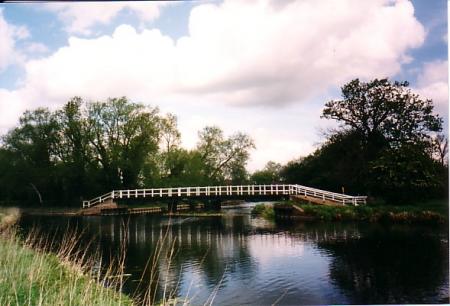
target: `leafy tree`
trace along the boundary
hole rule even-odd
[[[196,148],[200,154],[201,158],[205,165],[205,175],[214,182],[222,182],[225,180],[240,182],[246,179],[245,166],[249,158],[249,150],[255,147],[253,141],[248,135],[241,133],[237,133],[227,138],[225,138],[221,129],[213,126],[214,127],[205,127],[199,134],[199,142]]]
[[[55,179],[55,171],[54,166],[57,161],[57,144],[59,140],[58,126],[54,117],[48,109],[44,108],[39,108],[33,111],[26,111],[19,120],[19,126],[10,131],[4,138],[4,148],[10,152],[6,154],[11,157],[11,163],[10,167],[16,171],[16,184],[22,200],[36,198],[41,204],[45,201],[51,200],[54,195],[55,188],[59,188]]]
[[[436,159],[440,164],[444,166],[448,166],[448,139],[445,135],[441,134],[437,134],[432,140],[431,145],[432,143],[432,148],[431,153],[432,157]]]
[[[178,130],[176,117],[171,114],[160,116],[157,109],[131,102],[126,97],[106,99],[106,101],[86,102],[79,97],[73,97],[62,108],[52,112],[44,107],[25,112],[20,119],[20,124],[1,139],[0,150],[0,201],[17,201],[21,203],[40,203],[46,205],[60,205],[79,204],[82,198],[91,197],[112,189],[145,187],[208,185],[227,181],[237,183],[245,182],[248,176],[245,166],[249,157],[249,150],[254,147],[253,141],[245,134],[237,133],[225,139],[220,128],[208,127],[201,131],[198,147],[192,150],[186,150],[180,147],[180,134]]]
[[[262,170],[256,171],[252,174],[250,179],[252,183],[259,184],[272,184],[279,183],[281,180],[280,171],[281,173],[282,168],[281,164],[271,161],[269,161]]]
[[[289,183],[296,183],[341,193],[344,188],[345,192],[351,194],[367,194],[367,176],[364,174],[365,160],[361,153],[362,148],[360,134],[350,131],[342,131],[333,135],[313,153],[305,157],[289,162],[281,171],[281,175],[284,180]]]
[[[154,155],[154,161],[153,161],[158,168],[162,177],[175,176],[180,172],[183,167],[181,163],[182,157],[181,159],[182,152],[180,151],[181,135],[177,127],[177,118],[172,114],[167,114],[166,117],[161,117],[158,122],[159,151],[157,155]]]
[[[439,132],[442,128],[442,119],[433,113],[433,105],[430,99],[422,99],[408,88],[408,82],[396,82],[392,83],[387,79],[378,79],[365,83],[356,78],[342,87],[342,100],[333,100],[326,103],[323,113],[323,117],[337,120],[347,127],[361,134],[368,144],[375,142],[380,138],[392,146],[399,145],[407,142],[414,143],[421,142],[429,139],[431,132]]]
[[[342,99],[327,102],[323,111],[323,118],[334,119],[341,123],[341,127],[331,135],[323,145],[312,154],[302,159],[290,163],[282,170],[282,176],[289,182],[297,181],[304,184],[341,192],[342,186],[347,193],[362,193],[384,198],[390,202],[404,201],[432,195],[441,196],[445,193],[448,176],[445,164],[446,147],[444,139],[432,137],[442,129],[442,119],[433,112],[432,100],[421,98],[410,90],[407,82],[391,82],[387,79],[377,79],[366,83],[355,79],[342,87]]]
[[[109,99],[107,102],[97,102],[88,104],[87,109],[88,114],[87,123],[87,136],[90,144],[94,152],[94,158],[100,163],[105,175],[105,184],[113,188],[132,188],[139,185],[139,177],[142,167],[149,155],[157,153],[158,132],[157,131],[157,114],[158,110],[146,107],[141,104],[133,103],[129,102],[126,97]]]
[[[422,148],[418,145],[406,144],[400,147],[388,150],[384,150],[380,156],[370,164],[371,170],[372,190],[377,194],[382,194],[384,197],[392,202],[400,202],[412,199],[411,194],[416,198],[422,198],[447,195],[448,181],[447,170],[440,164],[428,155],[426,148]]]

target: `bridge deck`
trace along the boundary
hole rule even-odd
[[[167,188],[138,189],[128,190],[115,190],[95,198],[87,201],[83,201],[83,208],[87,208],[109,201],[116,199],[145,198],[156,198],[160,199],[175,198],[213,197],[251,196],[282,195],[301,195],[306,197],[315,198],[335,203],[357,205],[366,203],[367,196],[351,196],[308,187],[300,185],[286,184],[278,185],[254,185],[222,186],[183,187]]]

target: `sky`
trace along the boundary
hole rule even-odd
[[[310,154],[324,141],[326,130],[337,126],[335,122],[320,118],[325,102],[340,98],[340,87],[356,77],[364,81],[380,78],[410,82],[411,89],[424,98],[433,99],[436,112],[444,118],[448,131],[448,69],[447,2],[443,0],[373,0],[369,1],[351,0],[256,0],[151,2],[31,3],[0,4],[0,135],[18,124],[18,119],[24,110],[40,107],[59,108],[73,96],[80,96],[89,101],[105,100],[109,97],[127,96],[130,100],[159,108],[162,114],[170,112],[177,116],[183,147],[195,148],[198,130],[208,125],[220,126],[227,136],[240,131],[251,135],[257,148],[252,151],[248,167],[251,172],[261,168],[270,160],[281,163]]]

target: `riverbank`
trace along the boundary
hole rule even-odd
[[[11,220],[17,220],[19,216],[13,214],[9,211],[1,211],[0,216],[1,231],[0,240],[0,305],[133,305],[131,298],[114,290],[114,286],[119,284],[112,283],[108,275],[102,275],[94,270],[95,261],[91,258],[77,256],[74,246],[77,237],[68,235],[66,241],[60,244],[56,251],[50,251],[53,243],[34,232],[23,239],[19,238]]]
[[[284,217],[306,221],[354,221],[377,222],[406,223],[443,224],[448,224],[448,200],[438,200],[415,205],[371,205],[349,206],[333,206],[299,203],[291,201],[279,202],[272,205],[261,204],[256,206],[252,212],[255,215],[259,215],[268,220],[273,220],[280,217]]]

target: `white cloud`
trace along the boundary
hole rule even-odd
[[[30,54],[30,55],[35,54],[40,54],[49,52],[49,51],[48,47],[41,43],[33,42],[28,44],[27,44],[25,48],[26,52]]]
[[[231,1],[218,5],[206,4],[197,6],[192,10],[189,23],[189,34],[175,42],[170,37],[162,35],[157,29],[137,33],[133,27],[123,25],[117,28],[113,35],[90,39],[70,38],[68,46],[60,49],[50,57],[27,64],[28,83],[38,87],[46,95],[61,97],[75,94],[93,96],[103,96],[144,92],[153,97],[169,92],[175,92],[206,97],[211,100],[234,104],[280,105],[306,100],[354,77],[365,78],[391,76],[399,72],[401,64],[408,61],[408,50],[423,43],[425,33],[422,26],[414,17],[411,2],[371,1],[344,0],[340,1],[312,1],[290,2],[281,7],[272,5],[267,0],[256,3]],[[95,4],[93,11],[100,8],[100,4]]]
[[[284,2],[264,1],[226,1],[221,4],[200,4],[191,11],[189,22],[189,35],[175,41],[154,28],[139,32],[127,25],[118,26],[112,35],[88,39],[71,37],[67,46],[46,57],[28,61],[25,66],[24,86],[15,94],[23,98],[22,103],[32,107],[46,103],[51,106],[59,106],[72,96],[77,95],[90,99],[102,99],[113,96],[125,96],[166,108],[178,115],[181,126],[184,117],[196,115],[202,126],[217,118],[221,126],[228,130],[242,130],[250,133],[256,140],[258,148],[252,167],[262,167],[268,159],[283,161],[312,150],[311,137],[302,138],[306,125],[315,125],[320,117],[315,113],[291,118],[291,122],[286,125],[286,113],[278,116],[260,132],[257,126],[273,116],[274,107],[289,107],[306,105],[316,97],[326,95],[327,91],[355,77],[366,78],[392,76],[399,72],[403,63],[410,61],[408,50],[421,46],[425,37],[423,26],[415,19],[413,5],[408,1],[361,1],[357,0],[325,1],[294,1]],[[64,4],[50,6],[68,21],[69,30],[80,33],[89,30],[94,24],[110,22],[125,5],[121,2],[112,6],[100,4]],[[269,134],[271,142],[265,140],[264,133],[269,133],[278,125],[283,132]],[[0,99],[0,123],[4,117],[2,110],[8,106]],[[197,135],[192,123],[191,130],[182,130],[183,134]],[[144,10],[150,19],[158,14]],[[253,106],[242,108],[230,108],[230,105]],[[195,139],[187,139],[187,143],[193,143]],[[253,116],[261,117],[254,121]]]
[[[171,3],[167,2],[144,2],[121,1],[117,2],[111,2],[106,4],[102,3],[54,3],[46,4],[45,8],[51,11],[56,12],[59,18],[66,26],[66,30],[71,33],[75,33],[87,35],[91,33],[91,28],[96,25],[101,24],[109,24],[122,10],[128,10],[136,14],[141,21],[151,21],[159,17],[161,8]]]
[[[20,93],[16,91],[11,91],[5,90],[0,88],[0,136],[7,132],[8,129],[17,124],[17,120],[21,113],[25,112],[26,104],[22,102],[24,97],[21,97]]]
[[[30,36],[28,29],[24,26],[18,26],[8,23],[4,18],[3,14],[3,10],[4,9],[0,8],[0,72],[10,65],[14,64],[18,64],[23,61],[23,57],[21,53],[16,49],[15,45],[17,40],[25,39]]]
[[[428,62],[423,65],[423,68],[417,79],[417,86],[416,90],[422,97],[432,99],[435,106],[435,110],[446,118],[448,118],[449,91],[448,86],[448,61],[440,60],[435,60],[437,61]]]

